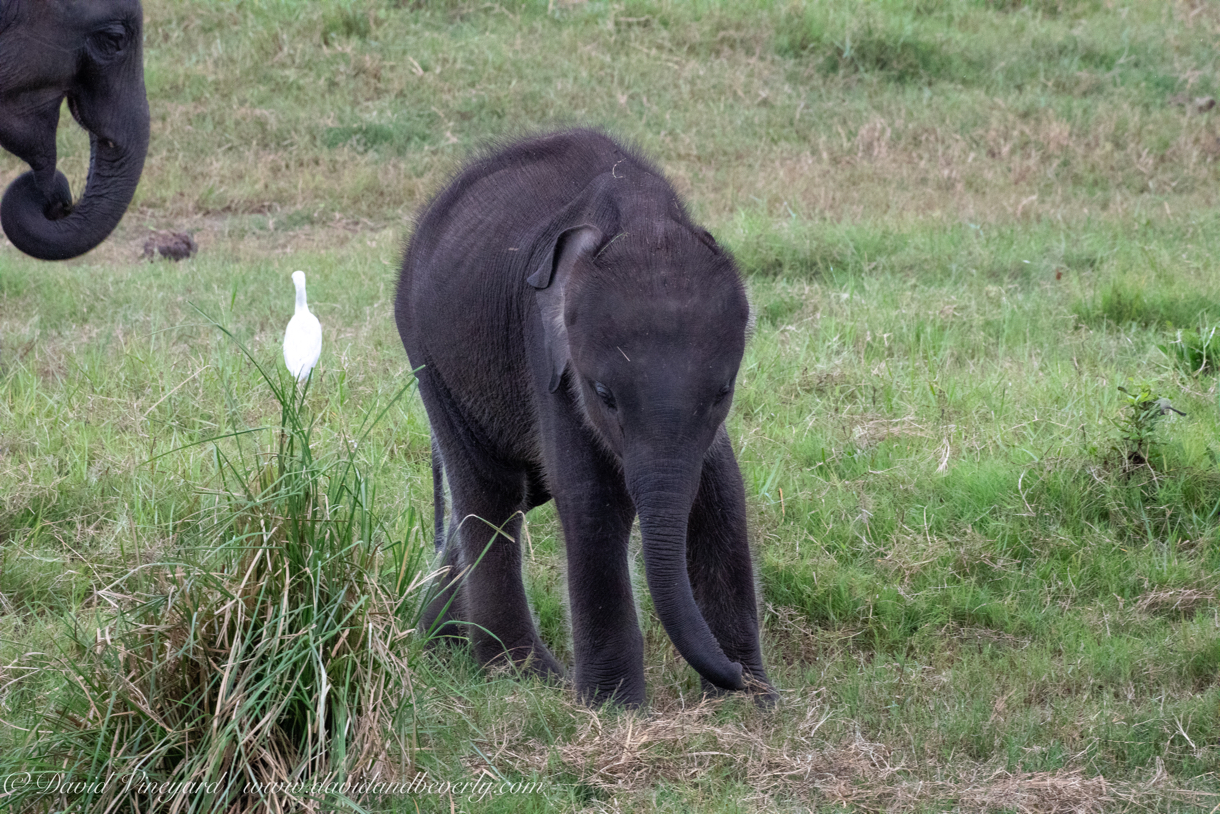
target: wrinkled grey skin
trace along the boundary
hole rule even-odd
[[[143,77],[142,50],[142,9],[138,0],[0,0],[0,145],[29,164],[32,169],[11,183],[0,202],[0,224],[11,242],[23,252],[44,260],[66,260],[91,250],[110,234],[130,203],[142,170],[149,140],[149,114]],[[66,96],[73,116],[90,133],[91,161],[82,199],[73,204],[67,180],[56,168],[56,134],[61,104]]]
[[[470,164],[424,211],[406,253],[397,293],[396,320],[432,425],[438,541],[450,574],[424,616],[428,626],[459,633],[467,622],[477,658],[484,664],[507,659],[535,674],[560,677],[562,669],[538,635],[524,593],[520,536],[522,512],[555,498],[564,533],[577,691],[584,700],[638,706],[645,701],[642,643],[628,564],[628,535],[638,514],[646,579],[658,615],[673,643],[712,691],[750,689],[769,702],[775,695],[763,669],[742,481],[724,425],[746,339],[750,308],[731,256],[689,218],[671,186],[652,165],[600,133],[576,129],[515,143]],[[443,516],[442,464],[454,503],[446,541]],[[453,576],[479,563],[455,584]]]

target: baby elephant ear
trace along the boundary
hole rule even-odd
[[[599,228],[588,223],[564,230],[557,238],[552,251],[546,252],[534,272],[526,281],[538,291],[536,296],[542,321],[545,354],[550,361],[551,373],[549,389],[553,394],[558,388],[570,356],[564,314],[564,296],[571,272],[579,259],[590,256],[603,239],[603,233]]]
[[[602,241],[602,231],[592,224],[584,224],[564,230],[559,234],[551,251],[546,252],[535,270],[526,281],[535,289],[546,289],[551,285],[557,275],[561,276],[570,270],[580,256],[587,255]]]

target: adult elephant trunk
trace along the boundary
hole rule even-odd
[[[53,150],[51,160],[18,177],[9,187],[0,201],[0,224],[11,242],[23,252],[42,260],[64,260],[86,253],[102,242],[116,227],[132,199],[142,171],[149,142],[149,113],[142,76],[142,60],[134,60],[136,74],[132,77],[98,77],[97,86],[85,94],[69,97],[69,106],[77,120],[90,132],[91,152],[86,185],[80,200],[72,204],[66,178],[55,169]]]
[[[633,461],[631,455],[624,461],[628,488],[639,517],[646,578],[657,614],[673,644],[693,668],[709,682],[723,689],[744,690],[741,665],[728,659],[712,633],[695,601],[690,582],[686,555],[688,520],[701,475],[703,455],[662,458],[653,453],[644,461]]]

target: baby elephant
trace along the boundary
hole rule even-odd
[[[648,161],[599,132],[577,129],[524,140],[474,160],[425,208],[407,250],[396,296],[396,321],[432,426],[438,543],[449,571],[423,618],[429,628],[468,623],[476,655],[483,665],[505,658],[535,674],[560,677],[563,670],[539,637],[525,597],[519,536],[523,512],[555,498],[564,533],[577,694],[589,702],[641,706],[645,699],[642,640],[633,597],[627,545],[634,518],[639,515],[645,574],[658,616],[676,648],[701,676],[706,689],[751,690],[769,701],[775,697],[762,663],[742,479],[724,426],[751,319],[743,285],[730,255],[690,219],[672,187]],[[446,540],[444,529],[442,467],[454,504]]]

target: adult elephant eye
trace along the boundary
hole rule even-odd
[[[731,391],[731,383],[726,383],[718,392],[714,399],[713,404],[716,405],[721,404]]]
[[[616,410],[616,403],[613,395],[606,386],[599,382],[594,382],[594,389],[598,396],[606,407],[611,410]]]

